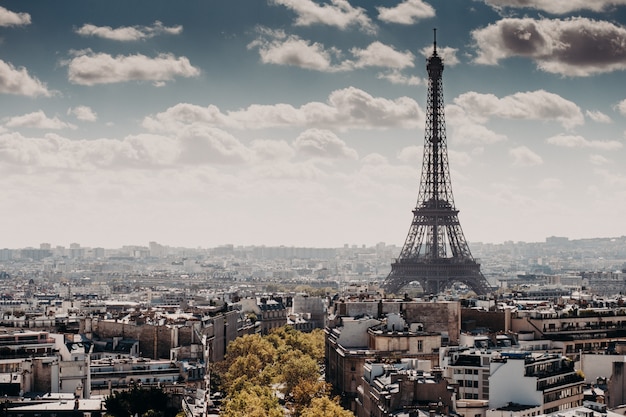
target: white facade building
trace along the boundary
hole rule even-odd
[[[531,407],[539,407],[540,412],[547,414],[568,409],[582,405],[584,379],[580,372],[574,369],[574,363],[562,355],[545,353],[541,354],[526,352],[502,352],[492,358],[490,365],[489,390],[489,406],[493,409],[503,408],[511,404],[525,405]]]

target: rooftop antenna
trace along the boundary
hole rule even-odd
[[[433,54],[436,55],[437,55],[437,49],[436,32],[437,28],[433,28],[434,36],[434,49]]]

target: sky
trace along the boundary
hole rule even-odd
[[[42,243],[112,248],[155,241],[168,246],[213,247],[223,244],[322,247],[380,243],[402,245],[409,230],[417,198],[423,149],[427,86],[426,59],[432,51],[434,27],[437,31],[437,49],[444,62],[443,84],[447,139],[454,202],[468,243],[541,242],[551,235],[578,239],[626,235],[626,0],[61,0],[0,0],[0,248],[38,247]]]

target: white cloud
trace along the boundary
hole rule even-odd
[[[412,145],[414,146],[409,146],[402,149],[397,155],[397,159],[405,163],[412,164],[416,164],[420,163],[422,158],[423,152],[423,146]]]
[[[81,27],[76,29],[76,33],[83,36],[93,36],[116,41],[135,41],[147,39],[163,34],[168,34],[177,35],[182,33],[182,26],[165,27],[160,21],[155,21],[152,26],[134,26],[113,28],[109,26],[97,26],[90,24],[85,24]]]
[[[92,86],[98,84],[103,84],[133,81],[152,81],[156,82],[171,81],[175,76],[186,77],[193,77],[200,75],[200,70],[191,65],[187,57],[176,57],[170,54],[161,54],[154,58],[139,54],[126,56],[119,55],[114,57],[105,53],[95,53],[88,51],[84,51],[66,63],[68,67],[68,75],[69,81],[76,84]]]
[[[543,163],[542,158],[537,154],[525,146],[522,146],[511,149],[508,154],[513,158],[513,165],[515,166],[526,167],[539,165]]]
[[[0,160],[5,164],[20,166],[26,166],[30,169],[42,168],[46,169],[50,168],[80,170],[92,170],[98,167],[105,167],[120,166],[123,161],[127,163],[136,158],[137,153],[130,141],[121,141],[106,139],[88,140],[72,140],[55,135],[49,134],[41,138],[33,138],[25,137],[18,133],[0,134]]]
[[[422,79],[416,76],[412,75],[407,76],[407,75],[402,74],[399,70],[396,69],[381,73],[376,74],[378,79],[385,79],[393,84],[410,85],[414,86],[421,85],[425,83]]]
[[[616,173],[612,172],[607,169],[596,169],[595,172],[605,184],[613,188],[618,187],[622,188],[626,186],[626,176],[620,173]]]
[[[607,115],[599,111],[593,111],[587,110],[585,113],[590,119],[596,122],[601,123],[610,123],[612,122],[611,118]]]
[[[254,48],[258,48],[262,63],[268,64],[287,65],[318,71],[331,72],[342,70],[342,68],[333,64],[333,57],[339,53],[335,49],[326,50],[322,44],[305,40],[293,35],[288,37],[281,31],[262,30],[262,36],[248,45],[249,49]]]
[[[205,164],[222,165],[235,165],[250,161],[254,156],[254,151],[246,147],[237,139],[225,131],[215,128],[189,127],[170,137],[150,134],[130,135],[121,140],[104,138],[92,140],[73,140],[54,134],[48,134],[43,137],[26,137],[17,132],[0,134],[0,161],[7,165],[26,166],[30,169],[46,168],[68,169],[77,171],[128,168],[137,169],[170,168]]]
[[[34,77],[30,76],[25,68],[16,68],[10,63],[0,60],[0,93],[28,96],[32,97],[41,96],[49,97],[53,93],[47,89],[46,84]]]
[[[418,104],[412,98],[402,97],[393,100],[373,96],[362,90],[352,87],[331,92],[327,103],[311,102],[296,108],[288,104],[262,105],[252,105],[245,109],[224,113],[214,105],[203,107],[186,103],[181,103],[153,116],[145,117],[142,126],[152,131],[176,132],[186,126],[195,124],[243,129],[262,129],[274,127],[306,127],[346,129],[350,128],[365,129],[387,128],[391,127],[414,128],[423,125],[424,115]]]
[[[596,12],[606,11],[616,6],[622,6],[626,5],[626,0],[595,0],[591,1],[587,0],[485,0],[486,3],[498,10],[505,8],[532,8],[555,14],[564,14],[582,10],[590,10]]]
[[[281,30],[273,30],[265,28],[259,28],[259,37],[248,45],[249,49],[258,48],[261,62],[269,64],[293,66],[306,69],[330,73],[334,72],[349,71],[369,67],[381,67],[396,70],[414,66],[413,61],[415,57],[410,51],[399,52],[391,46],[375,41],[363,49],[354,47],[350,51],[354,59],[343,59],[344,53],[336,48],[326,48],[323,44],[306,40],[294,35],[287,35]]]
[[[352,48],[350,51],[356,59],[354,66],[355,68],[372,67],[381,67],[397,69],[401,69],[414,66],[413,61],[415,57],[410,51],[400,52],[389,46],[375,40],[366,49]]]
[[[208,127],[190,126],[179,133],[178,140],[181,146],[179,159],[180,163],[187,164],[202,164],[209,163],[232,164],[239,164],[247,162],[253,157],[253,153],[232,135],[220,129]]]
[[[448,66],[453,67],[460,62],[457,56],[458,49],[449,47],[438,47],[437,52],[438,56],[442,58],[444,66]],[[420,53],[427,58],[431,56],[434,50],[434,46],[429,46],[421,49]]]
[[[295,149],[302,154],[314,157],[355,159],[358,159],[358,154],[356,150],[347,146],[346,143],[339,138],[331,131],[323,129],[308,129],[297,137],[294,143]]]
[[[17,13],[0,6],[0,27],[6,27],[28,25],[31,23],[31,18],[30,14],[26,13]]]
[[[348,188],[369,200],[372,195],[377,196],[384,194],[391,195],[407,191],[402,184],[407,184],[410,188],[411,200],[404,201],[402,206],[408,210],[414,197],[414,187],[419,176],[418,170],[419,164],[390,164],[387,157],[376,152],[371,152],[360,159],[361,165],[358,174],[347,178]]]
[[[295,155],[295,151],[291,145],[285,141],[279,140],[268,140],[258,139],[260,140],[255,140],[251,143],[250,148],[255,154],[258,159],[265,161],[290,160]]]
[[[62,121],[56,117],[49,119],[43,111],[38,111],[19,116],[16,116],[9,118],[5,125],[10,128],[25,128],[48,129],[58,130],[67,128],[72,129],[76,129],[76,126]]]
[[[489,129],[481,123],[487,121],[483,114],[468,114],[463,107],[453,104],[445,107],[447,124],[451,127],[451,133],[448,137],[458,143],[474,145],[484,145],[491,144],[507,140],[507,136],[495,132]]]
[[[626,99],[625,99],[621,101],[620,101],[616,107],[616,108],[621,115],[626,116]]]
[[[469,115],[480,118],[497,117],[508,119],[539,120],[553,120],[561,123],[564,127],[569,128],[584,124],[584,117],[582,112],[576,104],[558,95],[541,90],[530,92],[519,92],[509,96],[499,98],[492,94],[483,94],[472,92],[462,94],[454,99],[454,103],[460,106]]]
[[[601,166],[603,166],[611,163],[611,161],[605,157],[601,155],[595,154],[593,154],[589,156],[589,160],[591,164]]]
[[[376,153],[370,153],[362,158],[361,160],[364,164],[369,165],[380,166],[389,164],[387,158],[380,154]]]
[[[472,159],[471,155],[466,152],[461,152],[453,150],[448,150],[448,154],[450,163],[453,167],[463,167],[467,166],[471,163]]]
[[[435,10],[431,5],[421,0],[404,0],[403,2],[398,4],[394,7],[377,7],[378,13],[379,11],[378,19],[390,23],[395,23],[409,25],[414,24],[421,20],[434,17],[435,15]]]
[[[598,21],[581,17],[564,20],[536,19],[526,18],[520,19],[508,18],[472,32],[478,51],[475,61],[480,64],[495,65],[502,59],[515,56],[527,57],[535,61],[539,69],[547,72],[569,76],[587,76],[626,69],[626,28],[619,26],[607,21]]]
[[[297,26],[310,26],[316,24],[332,26],[344,30],[352,26],[356,26],[369,33],[374,33],[377,29],[368,16],[363,8],[355,7],[351,6],[347,0],[330,0],[330,3],[320,5],[311,0],[270,0],[270,4],[281,5],[295,12],[297,17],[294,23]]]
[[[571,135],[564,135],[560,135],[554,136],[547,139],[547,143],[557,146],[572,148],[589,148],[609,151],[623,148],[623,143],[616,141],[590,141],[581,136]]]
[[[479,145],[486,145],[504,141],[508,139],[505,135],[497,133],[480,124],[468,122],[470,123],[450,124],[453,128],[449,137],[459,143]]]
[[[78,106],[73,108],[69,108],[67,112],[68,115],[73,115],[79,120],[92,122],[97,120],[97,114],[88,106]]]

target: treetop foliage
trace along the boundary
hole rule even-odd
[[[310,333],[303,333],[288,326],[274,329],[268,336],[247,335],[235,340],[228,345],[225,360],[215,368],[221,387],[227,393],[222,410],[222,416],[230,417],[259,416],[282,417],[288,409],[291,415],[297,417],[327,416],[332,417],[353,417],[353,413],[339,414],[343,409],[337,402],[329,399],[330,386],[322,378],[321,368],[324,358],[324,333],[318,329]],[[327,414],[311,413],[311,407]],[[284,399],[279,402],[278,394]]]

